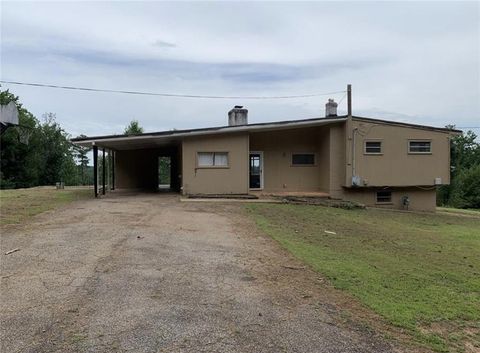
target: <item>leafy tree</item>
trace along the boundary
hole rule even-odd
[[[171,159],[168,157],[160,157],[159,160],[158,172],[159,174],[159,184],[170,184],[171,182],[171,178],[170,174],[171,168]]]
[[[73,151],[73,155],[76,160],[78,164],[79,178],[80,179],[78,183],[82,185],[91,185],[90,176],[88,172],[89,166],[88,167],[89,162],[88,153],[90,152],[91,148],[79,146],[80,145],[73,145],[72,147]],[[81,138],[87,137],[84,135],[77,136]]]
[[[480,191],[478,186],[478,182],[475,181],[475,174],[478,178],[478,172],[480,164],[480,143],[477,142],[477,135],[472,131],[468,131],[464,134],[455,136],[451,139],[451,184],[443,186],[437,191],[437,200],[440,205],[444,205],[465,208],[479,208],[478,201]],[[446,127],[454,130],[455,126],[450,125]],[[470,187],[477,185],[477,189]]]
[[[124,134],[129,135],[143,134],[144,130],[139,124],[138,120],[132,120],[129,125],[125,128],[124,133]]]
[[[41,185],[52,185],[59,181],[63,181],[67,184],[71,184],[75,181],[71,174],[74,174],[75,166],[71,145],[69,140],[70,136],[66,133],[56,121],[56,116],[52,113],[47,113],[43,115],[43,123],[41,124],[42,142],[42,148],[40,151],[42,155],[42,160],[40,180]]]
[[[461,170],[453,181],[452,188],[453,188],[450,201],[450,205],[459,208],[480,208],[480,164],[477,164],[468,169]]]
[[[55,120],[55,115],[51,113],[45,114],[41,123],[27,110],[21,104],[18,97],[6,90],[0,92],[0,104],[7,104],[12,101],[16,103],[19,114],[19,124],[30,131],[31,135],[27,144],[20,142],[17,128],[8,128],[0,137],[1,161],[0,188],[18,188],[42,185],[53,185],[59,181],[63,181],[68,185],[77,184],[77,168],[74,161],[72,145],[69,140],[69,136]]]
[[[8,128],[1,136],[0,141],[0,163],[1,167],[0,180],[0,187],[5,188],[12,188],[29,187],[39,185],[40,169],[37,167],[41,158],[37,150],[42,146],[40,126],[38,120],[27,110],[21,104],[18,97],[6,90],[7,91],[0,91],[0,104],[5,105],[12,101],[16,103],[19,114],[19,123],[22,127],[30,129],[31,134],[27,145],[19,142],[19,134],[17,129],[13,127]]]

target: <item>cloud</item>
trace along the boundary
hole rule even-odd
[[[477,125],[480,112],[479,43],[479,4],[472,2],[447,3],[409,2],[404,3],[352,2],[327,3],[323,2],[277,3],[233,2],[224,3],[116,2],[3,2],[2,6],[1,43],[1,79],[114,89],[193,94],[228,95],[293,95],[343,90],[348,82],[354,85],[354,114],[443,126],[448,123],[466,126]],[[64,91],[4,85],[20,96],[25,106],[38,116],[47,111],[56,112],[60,123],[73,134],[105,134],[122,131],[129,120],[136,118],[149,130],[224,125],[227,112],[236,103],[250,108],[250,120],[256,122],[322,116],[327,97],[279,101],[189,100]],[[346,110],[344,100],[339,110]],[[333,96],[339,101],[343,94]]]
[[[176,44],[161,40],[157,39],[154,43],[153,41],[153,46],[161,48],[174,48],[178,46]]]

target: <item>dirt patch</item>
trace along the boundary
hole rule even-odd
[[[179,202],[178,197],[169,195],[143,195],[124,197],[112,195],[104,199],[79,201],[68,206],[34,218],[29,223],[9,228],[1,233],[2,249],[23,249],[7,256],[2,253],[1,310],[1,351],[10,352],[258,352],[390,352],[397,350],[368,327],[346,316],[341,306],[347,304],[334,297],[331,287],[316,273],[306,268],[269,238],[259,234],[253,222],[247,218],[241,205]]]

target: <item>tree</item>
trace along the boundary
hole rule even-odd
[[[19,114],[19,124],[25,128],[31,129],[31,133],[28,144],[24,144],[19,141],[19,135],[16,128],[10,127],[3,133],[0,139],[0,159],[1,163],[0,184],[0,188],[14,188],[29,187],[39,185],[39,176],[40,168],[37,168],[41,158],[37,150],[42,146],[40,127],[38,120],[27,110],[21,104],[18,97],[6,90],[7,91],[0,91],[0,104],[5,105],[12,101],[16,103]]]
[[[72,147],[73,151],[73,155],[77,162],[79,173],[80,180],[79,184],[84,185],[90,185],[90,176],[88,172],[89,168],[89,162],[88,153],[90,152],[91,148],[79,146],[80,145],[73,145]],[[81,138],[87,137],[84,135],[77,136]]]
[[[63,181],[68,185],[76,184],[77,168],[74,161],[72,144],[70,143],[69,136],[56,121],[55,114],[51,113],[45,114],[41,123],[27,110],[21,104],[18,97],[6,90],[0,92],[0,104],[7,104],[12,101],[16,103],[19,114],[19,124],[24,128],[28,128],[31,134],[27,144],[20,142],[17,129],[9,128],[1,135],[0,144],[0,157],[1,163],[0,188],[21,188],[42,185],[53,185],[57,182]]]
[[[128,135],[132,135],[141,134],[144,132],[143,128],[140,126],[138,120],[132,120],[129,125],[125,128],[124,133],[124,134]]]
[[[454,180],[452,186],[453,189],[451,194],[450,205],[459,208],[480,208],[480,164],[476,165],[460,171]]]
[[[477,135],[472,131],[468,131],[464,134],[455,136],[451,138],[451,181],[450,185],[445,185],[440,188],[437,193],[437,200],[438,204],[462,208],[478,208],[480,202],[477,200],[480,199],[478,181],[474,178],[478,177],[480,169],[480,143],[477,142]],[[450,125],[446,127],[454,130],[455,126]]]

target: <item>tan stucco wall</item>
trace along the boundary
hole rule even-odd
[[[329,170],[330,156],[330,140],[329,129],[325,127],[320,127],[312,128],[308,128],[252,133],[250,135],[250,151],[262,151],[264,156],[264,185],[263,192],[315,191],[323,191],[328,192],[330,174]],[[313,166],[291,166],[292,153],[316,153],[316,164]]]
[[[389,189],[392,193],[392,204],[376,204],[376,190],[368,189],[356,189],[346,190],[344,194],[345,199],[359,202],[367,206],[384,208],[399,209],[405,209],[402,205],[402,196],[408,196],[410,201],[408,210],[417,211],[425,211],[434,212],[436,208],[436,189],[428,190],[422,190],[417,188],[413,189],[405,188],[407,189]]]
[[[156,189],[158,181],[158,151],[149,149],[141,149],[139,150],[134,150],[118,151],[115,153],[116,183],[116,188],[137,189]]]
[[[444,184],[448,184],[450,180],[449,161],[450,151],[449,134],[441,132],[384,124],[352,120],[351,124],[347,124],[346,132],[348,137],[346,141],[347,164],[345,178],[345,185],[351,185],[352,167],[351,151],[352,147],[352,129],[357,128],[355,147],[355,159],[356,175],[360,176],[367,186],[393,186],[434,185],[434,179],[439,176]],[[432,154],[408,154],[408,143],[409,139],[431,140],[432,146]],[[382,155],[364,155],[364,141],[370,139],[382,141]]]
[[[182,174],[183,190],[183,194],[244,194],[248,193],[248,164],[249,136],[245,133],[240,134],[214,135],[199,137],[185,138],[183,142],[182,164],[183,168]],[[197,152],[228,152],[229,156],[229,168],[197,168]]]
[[[345,124],[339,124],[330,126],[329,151],[329,190],[328,188],[329,193],[332,198],[341,198],[343,195],[343,187],[345,179],[346,166],[345,135]]]

